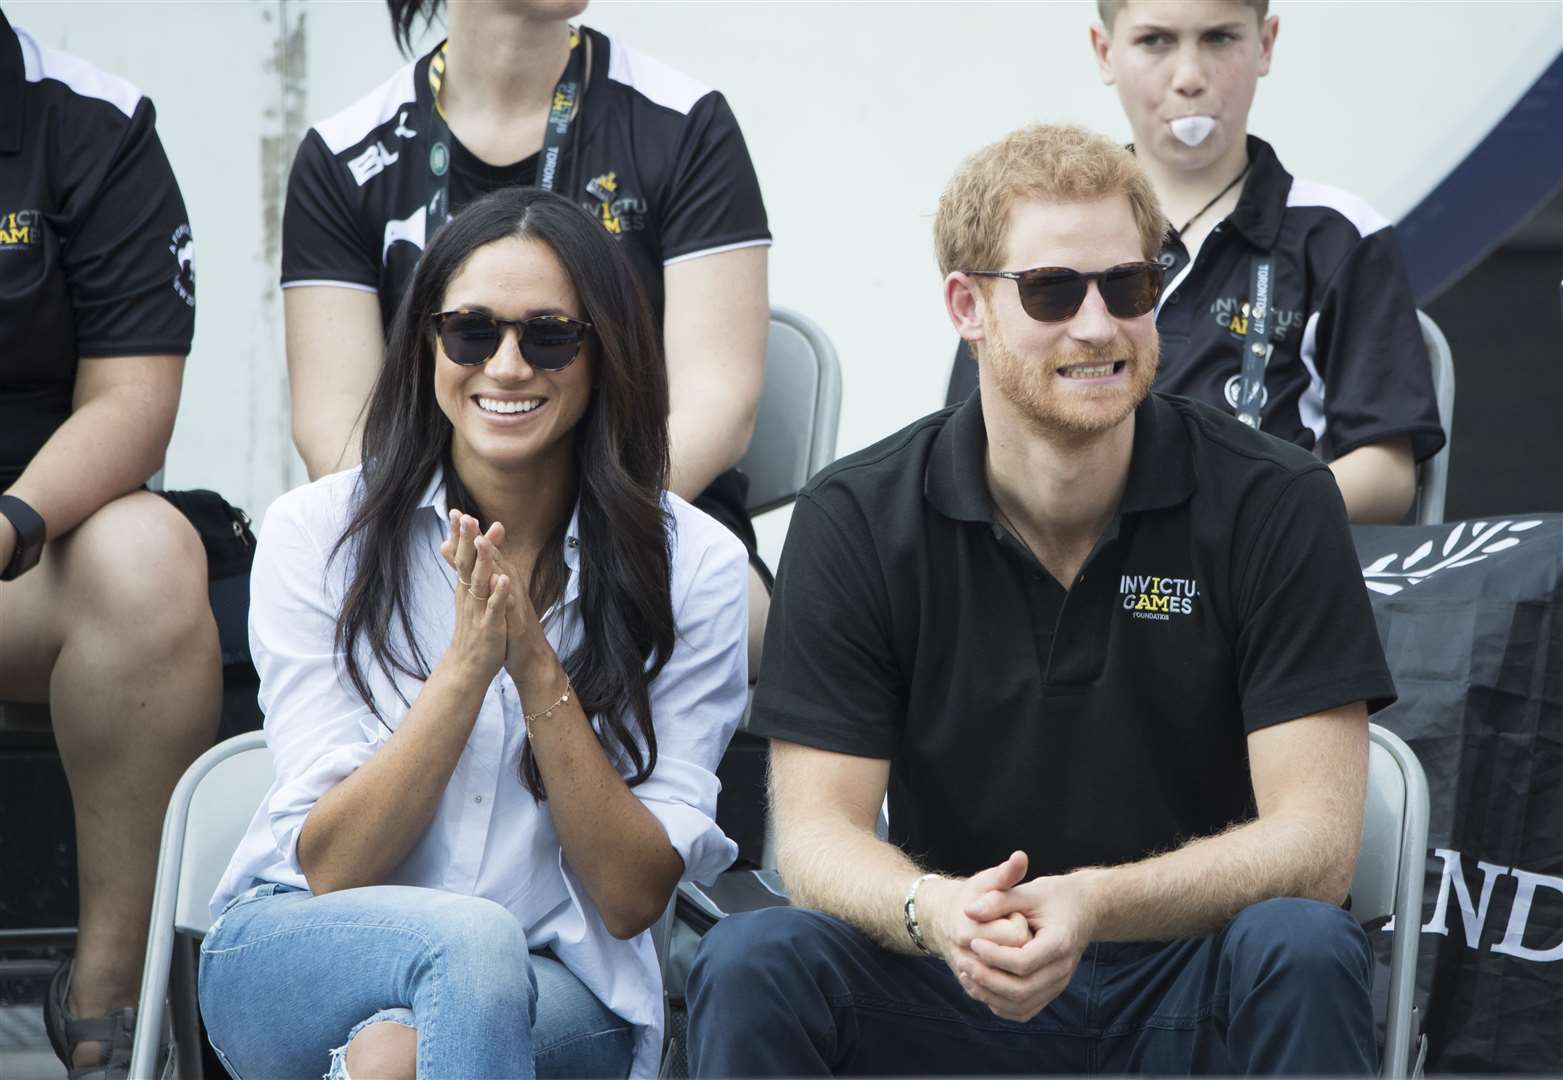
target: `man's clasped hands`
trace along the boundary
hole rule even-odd
[[[1082,875],[1041,876],[1022,884],[1029,863],[1024,852],[1016,851],[1000,864],[965,879],[931,878],[918,890],[917,905],[929,949],[945,961],[968,994],[1002,1018],[1022,1022],[1033,1018],[1066,988],[1087,944],[1092,940],[1091,912]]]

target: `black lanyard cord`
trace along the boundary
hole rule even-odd
[[[1191,225],[1208,211],[1245,178],[1250,170],[1252,162],[1246,163],[1242,171],[1208,202],[1199,210],[1190,217],[1178,231],[1180,237],[1185,233]]]
[[[553,91],[538,164],[536,186],[552,191],[561,188],[566,165],[575,155],[578,132],[577,122],[590,76],[592,46],[590,36],[572,27],[571,51],[565,70]],[[449,182],[453,136],[439,106],[439,92],[443,77],[448,41],[431,61],[429,76],[434,103],[430,119],[432,139],[428,162],[433,188],[428,205],[427,229],[430,235],[450,217]]]

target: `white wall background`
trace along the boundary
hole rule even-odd
[[[853,451],[942,404],[952,347],[931,252],[931,222],[939,191],[961,157],[1012,128],[1037,120],[1078,122],[1128,140],[1115,92],[1099,84],[1087,42],[1093,3],[881,2],[694,2],[595,0],[584,19],[726,92],[742,124],[760,176],[776,241],[771,260],[771,299],[815,317],[838,346],[844,379],[839,452]],[[372,0],[80,0],[7,0],[10,21],[137,84],[158,105],[160,133],[185,193],[198,248],[198,324],[166,475],[168,487],[216,487],[258,517],[275,496],[304,478],[289,436],[278,273],[281,205],[288,164],[305,127],[363,95],[399,65],[383,3]],[[1274,143],[1291,172],[1351,188],[1394,218],[1404,214],[1478,142],[1563,47],[1563,4],[1550,0],[1427,3],[1281,0],[1271,6],[1282,22],[1274,71],[1261,85],[1250,126]],[[762,547],[775,563],[786,518],[784,511],[761,523]]]

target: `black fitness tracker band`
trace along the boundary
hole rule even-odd
[[[38,563],[47,536],[44,519],[24,501],[12,495],[0,495],[0,514],[9,520],[18,534],[17,546],[9,561],[0,571],[0,581],[12,581]]]

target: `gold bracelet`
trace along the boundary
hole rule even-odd
[[[567,676],[565,689],[559,699],[546,708],[535,713],[527,713],[523,711],[523,719],[527,726],[526,734],[529,741],[532,736],[532,726],[535,721],[545,720],[558,708],[569,701],[573,688]]]

